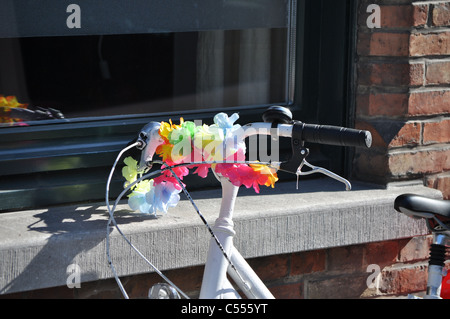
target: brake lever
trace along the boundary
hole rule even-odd
[[[292,121],[292,127],[291,144],[292,154],[290,159],[286,162],[280,162],[278,169],[288,172],[297,174],[297,190],[298,188],[298,179],[300,175],[309,175],[315,173],[321,173],[336,180],[345,184],[347,191],[351,190],[351,183],[344,178],[324,168],[312,165],[306,161],[306,158],[309,154],[309,149],[304,146],[304,142],[302,137],[303,123],[299,121]],[[312,170],[304,172],[300,170],[305,166],[308,166]]]
[[[352,190],[351,189],[351,183],[346,179],[326,169],[321,167],[315,166],[309,163],[304,159],[303,160],[299,167],[298,168],[296,173],[297,177],[297,189],[298,187],[298,176],[301,175],[308,175],[316,173],[321,173],[338,181],[344,183],[346,187],[346,191]],[[300,170],[304,167],[304,166],[308,166],[311,170],[304,172]]]

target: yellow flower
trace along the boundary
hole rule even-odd
[[[125,187],[137,180],[137,176],[138,172],[137,173],[138,166],[138,162],[131,157],[128,157],[124,159],[124,163],[127,165],[123,167],[122,172],[123,177],[126,179]]]
[[[185,138],[190,138],[191,134],[189,128],[193,130],[192,124],[187,127],[183,130],[184,119],[180,117],[180,124],[173,124],[170,118],[169,123],[165,122],[161,122],[159,134],[165,142],[157,147],[156,152],[161,157],[164,162],[168,162],[168,164],[177,163],[181,161],[185,158],[190,155],[191,151],[191,147],[190,140],[185,140]],[[178,147],[174,149],[175,144],[181,141],[185,142],[181,145],[185,147]],[[174,130],[181,134],[175,134],[176,139],[171,138],[173,137]],[[186,144],[187,141],[190,144]]]
[[[174,129],[178,129],[181,128],[182,123],[183,125],[184,119],[182,118],[180,118],[180,124],[178,125],[172,123],[171,119],[169,119],[169,123],[165,122],[161,122],[159,133],[161,137],[163,137],[168,143],[170,134]]]
[[[14,96],[9,96],[5,97],[1,95],[0,96],[0,106],[5,107],[22,107],[26,106],[26,104],[22,104],[18,102],[16,97]]]
[[[128,195],[128,197],[132,197],[138,195],[144,195],[149,192],[153,186],[153,179],[149,179],[151,180],[144,180],[136,184],[134,189],[132,193]]]
[[[162,144],[157,147],[156,152],[162,159],[165,162],[173,162],[172,155],[173,145],[171,144]]]

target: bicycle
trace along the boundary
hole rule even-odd
[[[183,192],[189,200],[211,235],[200,292],[199,299],[234,298],[242,297],[227,278],[227,272],[238,288],[250,299],[273,299],[273,295],[233,245],[233,210],[239,187],[243,185],[248,188],[253,187],[258,193],[260,185],[273,186],[278,179],[276,172],[282,171],[294,174],[298,177],[315,173],[322,173],[345,184],[346,190],[351,190],[351,183],[344,178],[324,168],[315,166],[305,161],[310,152],[305,143],[312,143],[369,148],[373,140],[369,131],[333,126],[309,124],[294,120],[289,109],[281,106],[272,106],[263,113],[264,122],[252,123],[241,126],[234,123],[238,117],[236,113],[229,117],[224,113],[217,114],[214,118],[214,124],[210,126],[197,126],[192,122],[185,122],[182,118],[179,125],[165,122],[151,122],[144,126],[134,141],[119,153],[109,175],[106,190],[106,204],[109,214],[106,249],[109,264],[119,287],[124,297],[128,296],[118,276],[110,256],[109,234],[113,225],[127,242],[165,282],[153,286],[149,292],[149,298],[190,298],[154,266],[128,239],[121,231],[113,216],[115,208],[126,193],[131,191],[128,202],[131,209],[144,213],[154,214],[158,211],[166,212],[169,207],[174,207],[179,199],[179,193]],[[222,197],[220,211],[213,227],[209,226],[182,181],[188,168],[196,168],[195,172],[202,177],[209,168],[222,185]],[[292,154],[287,161],[281,161],[277,158],[271,158],[267,161],[246,160],[244,139],[258,135],[270,135],[275,142],[281,137],[290,138]],[[121,157],[130,149],[138,149],[141,153],[139,161],[128,157],[124,160],[126,166],[121,170],[126,181],[123,189],[111,208],[109,202],[109,187],[115,169]],[[153,158],[156,153],[163,160],[157,160]],[[159,169],[152,171],[154,165],[160,165]],[[309,167],[308,171],[303,171],[303,167]],[[153,179],[147,179],[159,175]]]
[[[426,292],[422,299],[442,299],[444,292],[441,287],[445,287],[445,299],[450,299],[450,278],[446,273],[445,268],[446,246],[450,246],[450,201],[428,198],[423,196],[412,194],[402,194],[395,199],[394,206],[395,210],[408,216],[415,219],[424,219],[428,228],[433,236],[430,248],[430,254],[428,262],[428,275]],[[410,294],[407,298],[414,299],[420,299],[419,297]]]

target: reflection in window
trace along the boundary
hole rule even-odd
[[[15,122],[2,122],[1,126],[46,119],[93,117],[119,115],[148,114],[217,109],[242,106],[287,103],[286,81],[287,59],[287,28],[259,28],[240,30],[222,30],[145,34],[7,38],[0,41],[0,95],[16,97],[19,102],[28,105],[26,111],[14,113]],[[1,116],[6,117],[10,111],[5,108]],[[23,114],[23,121],[17,120],[17,114]]]

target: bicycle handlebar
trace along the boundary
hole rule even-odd
[[[303,140],[307,142],[323,144],[343,146],[365,147],[370,148],[372,141],[372,137],[369,131],[353,129],[349,128],[325,125],[306,124],[302,123],[301,134]]]
[[[293,130],[290,136],[294,139],[298,139],[302,142],[307,142],[332,145],[344,146],[365,147],[370,148],[372,141],[371,133],[367,131],[348,128],[335,126],[325,125],[308,124],[293,120],[293,115],[289,108],[281,106],[270,106],[262,115],[264,122],[274,124],[293,124]]]
[[[306,142],[331,145],[355,147],[363,147],[370,148],[372,141],[372,137],[370,131],[335,126],[310,124],[294,121],[293,123],[285,124],[277,124],[278,134],[279,136],[288,137]],[[273,132],[269,131],[272,127],[272,123],[262,123],[261,122],[248,124],[243,127],[245,131],[244,138],[257,134],[262,134],[269,135]]]
[[[291,138],[292,156],[287,162],[280,163],[279,169],[293,173],[297,173],[299,168],[304,162],[305,157],[308,156],[308,150],[304,146],[304,142],[333,145],[363,147],[370,148],[372,141],[372,137],[369,131],[334,126],[307,124],[297,121],[290,121],[290,123],[254,123],[248,124],[244,126],[245,131],[244,138],[256,134],[276,135]]]

